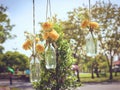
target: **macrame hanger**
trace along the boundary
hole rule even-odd
[[[46,21],[50,18],[51,18],[52,13],[51,10],[51,4],[50,0],[47,0],[46,9]]]

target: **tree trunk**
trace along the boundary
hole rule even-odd
[[[98,79],[99,77],[98,65],[96,65],[94,69],[95,69],[95,72]]]
[[[80,82],[80,75],[79,68],[78,66],[77,73],[77,78],[78,80],[76,81]],[[78,65],[80,62],[80,58],[78,56],[77,58],[78,63],[77,61]]]
[[[76,81],[80,82],[79,70],[77,70],[77,78],[78,80]]]
[[[115,71],[115,76],[117,76],[117,71]]]
[[[113,78],[112,71],[112,67],[113,57],[112,55],[109,63],[109,59],[106,53],[105,55],[107,59],[107,62],[109,67],[109,71],[110,77],[109,75],[109,80],[112,80]]]
[[[113,79],[112,70],[112,65],[109,65],[109,74],[110,72],[109,80],[112,80]]]
[[[94,79],[94,75],[93,70],[92,68],[92,73],[91,78]]]
[[[110,75],[109,80],[112,80],[113,79],[112,68],[113,60],[113,56],[111,56],[111,58],[109,68]]]
[[[59,57],[58,50],[57,48],[56,51],[56,90],[59,90],[60,88],[59,84],[60,86],[59,82],[59,78],[58,75],[59,71],[58,60],[58,55]]]
[[[99,73],[97,68],[96,75],[98,79],[99,77]]]
[[[93,69],[94,65],[92,63],[92,69],[91,74],[91,78],[94,79],[94,73]]]

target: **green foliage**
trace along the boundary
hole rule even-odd
[[[18,52],[13,52],[9,51],[4,54],[0,54],[1,58],[0,56],[0,63],[1,61],[0,68],[1,72],[4,71],[8,70],[6,68],[9,66],[15,69],[18,68],[20,69],[18,70],[24,70],[29,67],[28,59],[29,61],[28,57],[23,54],[22,54]]]
[[[45,66],[45,60],[41,60],[41,70],[40,72],[41,76],[40,81],[36,82],[33,83],[34,87],[38,89],[39,90],[57,90],[57,88],[64,90],[67,88],[80,86],[80,82],[79,84],[76,80],[77,80],[77,76],[76,78],[75,75],[73,79],[73,71],[71,70],[71,66],[74,62],[75,61],[73,57],[72,56],[72,52],[70,48],[70,46],[67,40],[63,39],[63,35],[61,26],[58,24],[56,24],[54,28],[55,28],[56,31],[60,33],[60,37],[55,44],[56,44],[57,47],[56,50],[57,55],[56,53],[57,59],[56,58],[57,62],[57,66],[56,69],[53,69],[47,70]],[[43,56],[44,58],[44,55]]]
[[[13,35],[10,33],[12,29],[12,28],[15,26],[10,24],[10,19],[8,17],[7,12],[6,14],[7,9],[8,8],[1,5],[0,6],[0,44],[4,43],[6,40],[12,38],[16,36],[14,35]],[[0,46],[0,54],[3,54],[4,47],[1,45]],[[0,66],[2,71],[3,71],[3,67],[1,66]],[[3,63],[5,62],[0,62]]]
[[[0,43],[4,43],[8,38],[12,38],[13,37],[10,33],[10,32],[12,29],[14,25],[10,25],[10,19],[9,19],[7,14],[6,13],[7,8],[2,6],[1,4],[0,6]]]
[[[96,83],[109,82],[111,80],[108,79],[109,73],[106,73],[106,76],[103,76],[99,78],[95,78],[93,79],[91,78],[91,74],[89,73],[83,73],[79,76],[81,76],[81,81],[84,83],[92,83],[90,82]],[[115,76],[112,81],[115,82],[119,82],[120,80],[120,73],[118,73],[118,76]],[[112,74],[115,75],[115,73]]]
[[[2,46],[0,46],[0,54],[2,54],[4,49],[4,47]]]
[[[0,72],[4,72],[4,68],[5,64],[6,63],[2,62],[2,60],[4,56],[3,54],[0,54]]]
[[[64,38],[68,40],[71,44],[71,46],[70,46],[73,52],[72,53],[77,60],[77,61],[76,63],[81,67],[82,64],[80,65],[81,62],[85,62],[81,60],[84,60],[85,54],[85,43],[86,39],[85,41],[86,35],[86,30],[82,30],[80,26],[83,19],[88,18],[88,10],[87,8],[79,7],[80,8],[76,8],[69,12],[68,13],[68,20],[62,22],[63,26],[64,26],[63,29],[65,31],[63,31],[65,35]]]
[[[120,52],[120,47],[119,49],[120,43],[120,29],[119,31],[120,25],[120,16],[119,18],[120,12],[120,7],[118,5],[110,3],[106,3],[103,1],[101,2],[100,0],[99,2],[95,2],[97,3],[93,6],[92,11],[92,16],[95,18],[92,20],[96,20],[99,23],[100,27],[100,33],[98,33],[99,37],[100,45],[101,48],[104,52],[101,53],[105,53],[105,54],[109,68],[110,73],[110,77],[108,78],[112,79],[113,78],[112,73],[113,58],[116,53],[118,55]]]
[[[92,11],[92,15],[97,22],[99,23],[100,27],[99,39],[101,42],[101,48],[104,49],[105,53],[106,51],[109,52],[114,51],[114,53],[120,52],[118,49],[120,45],[120,32],[119,34],[120,30],[119,32],[120,22],[120,16],[119,18],[120,12],[120,7],[118,5],[110,3],[105,3],[104,1],[102,2],[97,2],[93,7]]]
[[[45,60],[42,60],[41,63],[41,80],[38,82],[34,83],[35,88],[37,88],[43,90],[55,90],[55,89],[58,85],[61,89],[65,90],[66,88],[71,89],[68,87],[73,87],[77,85],[77,83],[75,83],[76,77],[74,77],[72,72],[71,71],[70,67],[74,61],[73,57],[71,57],[73,53],[75,58],[78,60],[83,58],[84,62],[83,60],[83,62],[86,66],[86,62],[88,62],[88,68],[91,68],[91,65],[93,62],[100,65],[100,68],[107,68],[106,63],[102,63],[105,61],[103,57],[102,58],[98,56],[97,55],[96,60],[94,60],[91,58],[87,57],[85,58],[85,37],[87,33],[87,32],[80,27],[82,20],[88,19],[89,17],[88,12],[89,12],[88,8],[84,7],[80,7],[77,9],[72,10],[74,11],[68,12],[68,20],[64,21],[62,21],[63,29],[64,34],[62,34],[57,42],[56,41],[58,56],[57,55],[58,59],[57,69],[51,70],[47,70],[45,67]],[[94,21],[98,23],[100,27],[98,31],[94,31],[99,35],[99,40],[101,44],[101,49],[105,51],[100,53],[102,53],[102,56],[104,56],[103,53],[106,52],[111,55],[112,55],[111,51],[113,52],[114,50],[114,54],[113,55],[120,52],[118,48],[119,48],[120,44],[120,34],[119,32],[120,20],[119,14],[120,16],[120,7],[116,6],[118,5],[113,5],[110,3],[107,4],[103,2],[99,1],[100,2],[96,2],[96,4],[91,7],[91,21]],[[72,49],[74,52],[71,52],[71,49],[69,43],[71,39],[74,40],[74,44],[72,45]],[[60,32],[60,27],[58,25],[54,27],[57,31],[58,32]],[[109,60],[108,58],[108,61],[112,62],[113,60],[114,59]],[[59,85],[56,84],[59,82]],[[89,60],[84,60],[85,59],[87,59]]]
[[[100,52],[102,55],[106,53],[106,59],[103,61],[107,60],[107,64],[112,67],[113,57],[116,53],[118,55],[120,52],[120,29],[119,31],[120,25],[120,6],[113,4],[109,2],[110,3],[105,3],[104,0],[102,1],[98,1],[92,6],[91,7],[91,17],[91,21],[96,22],[99,24],[99,29],[94,32],[98,35],[98,37],[100,45],[99,44]],[[78,59],[80,61],[82,57],[87,57],[85,56],[85,52],[86,52],[84,48],[85,44],[85,37],[87,33],[85,29],[83,29],[80,27],[82,20],[89,19],[89,11],[88,7],[78,7],[80,8],[76,8],[72,11],[68,12],[68,20],[67,20],[63,22],[64,28],[65,37],[69,42],[72,38],[75,42],[72,47],[73,50],[75,55]],[[102,66],[100,66],[101,68],[106,66],[107,68],[106,62],[103,64],[99,64]],[[81,62],[86,64],[85,60]],[[91,61],[89,64],[88,62],[88,66],[91,67],[90,65]],[[95,61],[93,60],[92,60],[93,62]],[[83,66],[84,68],[86,67],[84,66]],[[99,62],[102,63],[104,62]],[[113,68],[108,68],[111,69]],[[109,59],[110,58],[112,59]]]

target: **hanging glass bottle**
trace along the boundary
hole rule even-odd
[[[40,80],[40,63],[39,59],[35,56],[32,56],[31,58],[30,65],[30,80],[31,82],[35,82]]]
[[[52,69],[56,68],[56,51],[52,44],[53,43],[49,43],[46,47],[45,51],[45,55],[46,67],[48,69]]]
[[[93,32],[89,32],[87,36],[86,37],[86,48],[87,56],[93,56],[94,57],[97,53],[97,37]]]

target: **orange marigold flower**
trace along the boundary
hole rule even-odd
[[[43,31],[44,30],[48,30],[52,29],[53,25],[51,22],[46,22],[42,24]]]
[[[89,20],[84,20],[81,24],[82,29],[83,28],[87,28],[85,27],[89,26]]]
[[[56,41],[59,37],[59,34],[53,29],[49,34],[49,36],[52,40]]]
[[[90,24],[89,24],[92,29],[98,28],[99,26],[97,22],[90,22]]]
[[[41,40],[38,38],[34,39],[36,40],[36,44],[37,43]]]
[[[42,37],[43,37],[44,40],[47,40],[49,36],[49,32],[45,32]]]
[[[44,52],[44,46],[43,46],[40,44],[36,44],[36,51],[40,53]]]
[[[26,40],[24,44],[23,45],[23,49],[28,50],[30,49],[32,45],[32,41],[30,40]]]

